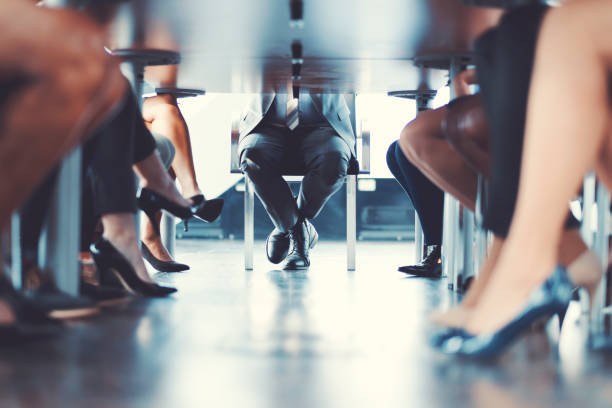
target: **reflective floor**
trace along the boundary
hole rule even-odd
[[[502,407],[612,407],[612,353],[583,353],[584,325],[575,306],[570,312],[571,323],[566,325],[560,339],[558,354],[550,344],[556,333],[535,332],[508,351],[496,365],[447,358],[426,345],[431,328],[425,316],[435,307],[456,302],[445,281],[405,278],[394,269],[413,260],[413,246],[406,242],[358,243],[358,271],[346,272],[344,243],[324,242],[315,250],[311,271],[291,273],[276,270],[264,260],[263,243],[257,243],[254,272],[242,270],[241,242],[179,241],[179,259],[193,266],[191,272],[157,278],[176,284],[180,291],[173,298],[150,301],[141,300],[110,310],[98,317],[71,324],[60,338],[0,350],[0,407],[259,407],[263,408],[340,407]]]

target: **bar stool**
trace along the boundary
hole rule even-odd
[[[356,159],[350,162],[346,178],[347,190],[347,268],[350,272],[356,269],[356,242],[357,238],[356,229],[356,205],[357,179],[360,174],[370,174],[370,148],[371,138],[369,129],[366,121],[361,121],[361,129],[356,132],[356,140],[355,153],[361,152],[361,161]],[[254,190],[248,178],[244,177],[245,190],[244,195],[244,238],[245,246],[244,255],[245,269],[253,270],[254,232]],[[242,174],[239,161],[239,141],[240,136],[239,129],[240,120],[238,116],[233,119],[230,140],[230,173],[235,174]],[[304,176],[304,172],[299,173],[283,173],[284,177]],[[353,110],[353,128],[355,129],[354,111],[355,112],[353,101]],[[355,96],[351,95],[353,100]]]

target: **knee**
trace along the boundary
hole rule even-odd
[[[342,182],[347,175],[349,158],[343,152],[337,151],[332,152],[328,152],[321,155],[317,158],[315,166],[311,170],[311,176],[324,186],[329,187],[333,187]]]
[[[143,105],[143,114],[147,120],[154,121],[160,120],[172,123],[183,120],[182,115],[172,96],[168,95],[159,95],[146,100]]]
[[[44,75],[48,78],[62,95],[66,95],[67,103],[90,103],[94,101],[107,105],[119,100],[125,92],[126,82],[120,71],[118,62],[108,55],[104,48],[104,37],[99,27],[88,20],[79,19],[77,24],[73,19],[67,22],[74,31],[70,37],[69,46],[65,46],[62,51],[57,53],[57,58],[51,69],[47,70]]]
[[[270,169],[269,162],[266,157],[262,149],[254,148],[246,148],[241,152],[240,159],[240,165],[241,171],[249,176],[260,174]]]
[[[389,147],[387,151],[386,158],[386,162],[389,169],[391,170],[398,167],[396,166],[398,166],[396,158],[396,151],[398,147],[398,141],[394,141]]]
[[[428,136],[419,131],[418,127],[414,121],[406,125],[400,134],[399,145],[406,158],[414,164],[427,162],[432,147]]]

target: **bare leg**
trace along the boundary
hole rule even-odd
[[[406,157],[426,175],[434,184],[455,197],[464,205],[473,211],[474,209],[477,190],[477,175],[466,163],[464,159],[452,149],[446,139],[441,125],[446,115],[448,108],[444,107],[435,110],[423,112],[403,129],[399,142],[400,146]]]
[[[47,171],[64,155],[81,140],[83,136],[106,116],[124,92],[124,81],[116,65],[104,54],[97,27],[74,13],[41,10],[30,4],[12,0],[6,0],[0,7],[0,23],[5,29],[0,40],[0,77],[10,80],[24,79],[23,85],[10,96],[9,108],[2,115],[2,135],[0,153],[0,172],[3,176],[0,186],[0,226],[5,224],[11,211],[21,204]],[[28,30],[14,19],[13,15],[19,15],[30,22]]]
[[[607,81],[612,59],[612,45],[607,41],[612,4],[604,0],[582,0],[550,11],[545,19],[541,30],[529,101],[524,152],[516,211],[507,242],[500,256],[494,275],[465,328],[474,333],[496,330],[508,322],[518,313],[529,293],[549,276],[557,260],[563,223],[566,215],[567,203],[576,192],[586,171],[595,166],[602,153],[605,139],[608,135],[610,107],[608,102]],[[567,88],[573,91],[568,98]]]
[[[175,158],[172,164],[172,168],[180,185],[183,196],[190,197],[201,193],[196,177],[190,137],[186,123],[179,109],[175,98],[170,95],[161,95],[145,100],[143,107],[143,115],[152,133],[163,135],[171,141],[176,149],[176,153]]]
[[[154,153],[149,156],[145,159],[135,164],[134,168],[141,181],[141,187],[149,188],[162,195],[168,199],[182,206],[188,206],[192,203],[184,198],[178,191],[174,183],[163,166],[158,156]]]

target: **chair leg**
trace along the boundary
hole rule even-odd
[[[22,262],[21,239],[21,218],[18,212],[12,214],[10,233],[11,251],[11,260],[10,279],[12,282],[15,289],[21,289],[22,285]],[[4,265],[0,265],[1,269]]]
[[[600,182],[597,188],[596,198],[597,202],[597,229],[594,242],[594,251],[599,255],[604,271],[607,271],[609,255],[609,238],[610,234],[609,221],[610,194]],[[607,294],[606,291],[607,284],[606,273],[604,273],[595,297],[592,302],[591,329],[591,333],[596,334],[601,334],[604,330],[606,299]]]
[[[164,246],[167,250],[170,255],[174,257],[175,253],[176,235],[176,229],[175,218],[171,215],[165,212],[164,212],[162,216],[161,227],[160,229],[161,233],[161,239]]]
[[[254,192],[252,184],[248,177],[244,178],[245,187],[244,198],[245,196],[244,209],[244,244],[245,270],[253,270],[254,235]]]
[[[456,229],[457,217],[455,217],[455,207],[458,205],[455,199],[450,195],[447,192],[444,197],[443,228],[442,259],[443,275],[448,276],[449,288],[453,289],[454,278],[455,270],[454,266],[455,258]]]
[[[349,175],[347,178],[347,198],[346,202],[347,208],[347,269],[353,272],[356,268],[356,224],[357,218],[356,203],[357,181],[357,175]]]
[[[72,295],[77,295],[79,290],[80,271],[78,258],[80,242],[81,200],[81,150],[77,147],[64,161],[61,168],[56,189],[56,193],[53,201],[43,241],[45,256],[41,259],[43,268],[53,271],[56,284],[60,290]]]
[[[423,258],[423,232],[419,217],[415,208],[414,227],[414,231],[415,253],[415,263],[419,263]]]

